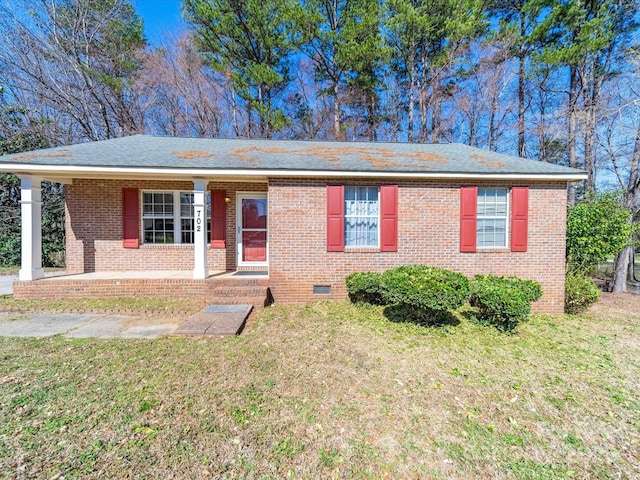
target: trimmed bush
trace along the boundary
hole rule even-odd
[[[350,299],[353,303],[366,303],[374,305],[383,305],[383,300],[381,290],[381,274],[372,272],[356,272],[347,276],[345,280],[348,294]]]
[[[468,279],[462,274],[439,268],[421,265],[406,265],[387,270],[382,275],[383,297],[386,304],[395,304],[410,307],[415,311],[442,312],[459,308],[468,301],[470,294],[470,285]]]
[[[470,303],[477,310],[477,317],[480,322],[493,325],[501,331],[512,331],[530,315],[531,302],[538,300],[542,295],[541,287],[537,282],[530,280],[523,280],[516,277],[502,277],[490,275],[477,275],[472,282],[472,291]]]
[[[592,279],[583,274],[574,273],[570,273],[566,275],[565,286],[565,312],[571,314],[578,314],[586,310],[590,305],[594,303],[599,299],[601,292]]]

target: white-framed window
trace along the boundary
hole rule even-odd
[[[499,248],[507,246],[508,204],[508,188],[478,188],[477,207],[477,246],[480,248]]]
[[[380,191],[379,187],[364,187],[344,186],[345,238],[345,247],[379,247],[380,205]]]
[[[194,244],[194,193],[182,191],[142,191],[142,220],[143,244]],[[207,242],[210,242],[210,228],[211,206],[210,194],[207,194]]]

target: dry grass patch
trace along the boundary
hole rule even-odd
[[[0,339],[0,473],[0,478],[49,478],[58,474],[71,478],[427,478],[457,479],[480,478],[635,478],[639,477],[640,406],[638,402],[640,359],[628,350],[628,344],[640,341],[640,319],[613,315],[609,318],[535,316],[512,336],[461,319],[456,327],[426,328],[411,324],[389,322],[378,307],[364,308],[338,302],[296,307],[269,307],[256,317],[249,334],[232,338],[199,340],[170,337],[151,341],[136,340]]]
[[[175,313],[186,314],[200,312],[209,302],[202,298],[160,297],[134,297],[112,298],[80,298],[50,299],[34,299],[24,300],[16,299],[10,295],[0,297],[0,311],[8,311],[31,312],[35,311],[46,312],[98,312],[151,313],[155,312],[164,313]]]

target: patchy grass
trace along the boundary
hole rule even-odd
[[[16,266],[0,266],[0,275],[17,275],[20,267]]]
[[[0,266],[0,275],[18,275],[21,266]],[[46,267],[43,269],[47,272],[59,272],[64,271],[64,268],[60,267]]]
[[[21,312],[32,311],[58,312],[81,311],[113,311],[136,312],[170,312],[193,313],[200,311],[208,302],[204,299],[197,298],[141,297],[113,298],[90,298],[68,299],[41,299],[19,300],[10,295],[0,296],[0,311],[17,311]]]
[[[219,339],[162,338],[155,340],[0,339],[0,478],[228,478],[365,478],[502,479],[639,478],[640,470],[640,317],[600,305],[598,313],[585,317],[535,316],[511,336],[460,318],[459,325],[431,328],[385,320],[379,307],[358,307],[338,302],[296,307],[271,307],[261,312],[248,335]]]

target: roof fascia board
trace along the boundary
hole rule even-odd
[[[253,177],[303,177],[310,178],[327,177],[398,178],[421,179],[459,179],[466,180],[475,179],[498,180],[545,180],[574,182],[587,179],[587,174],[581,172],[573,174],[531,173],[510,173],[500,174],[494,173],[430,172],[392,172],[304,170],[256,169],[249,170],[237,169],[228,169],[220,170],[210,169],[150,168],[136,167],[128,168],[106,167],[39,165],[12,164],[8,163],[0,166],[0,170],[28,174],[47,174],[51,176],[56,176],[76,178],[86,178],[82,175],[95,175],[101,178],[112,176],[116,178],[129,178],[136,177],[159,178],[165,177],[190,179],[196,177],[239,177],[245,179]]]

